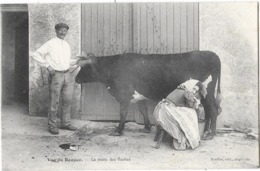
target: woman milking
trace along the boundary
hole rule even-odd
[[[193,149],[199,146],[200,138],[198,122],[200,118],[202,105],[200,103],[200,99],[205,97],[207,93],[206,90],[206,86],[197,80],[191,79],[180,85],[171,93],[164,99],[157,104],[154,111],[154,116],[157,129],[157,134],[156,132],[155,141],[160,136],[156,147],[159,148],[160,142],[162,138],[165,130],[173,139],[173,147],[178,150]]]

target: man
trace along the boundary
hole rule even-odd
[[[57,113],[59,106],[59,100],[61,95],[62,103],[62,110],[63,112],[61,118],[61,123],[60,128],[69,130],[74,131],[78,129],[70,124],[70,116],[72,97],[74,86],[74,79],[70,71],[70,68],[73,63],[71,59],[71,52],[69,44],[64,40],[69,28],[68,24],[62,23],[58,23],[60,24],[55,25],[56,37],[48,41],[38,49],[36,51],[32,56],[41,67],[46,67],[49,72],[49,78],[50,100],[50,107],[48,113],[48,129],[51,134],[58,134],[59,132],[57,125]]]

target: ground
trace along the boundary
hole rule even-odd
[[[245,134],[236,132],[226,133],[218,133],[213,140],[207,141],[201,141],[200,146],[194,150],[178,151],[174,150],[169,143],[163,141],[159,149],[155,149],[156,142],[152,141],[156,132],[153,126],[150,134],[144,133],[138,131],[144,126],[131,122],[127,123],[123,136],[117,137],[113,137],[108,135],[118,123],[104,122],[97,122],[76,120],[72,120],[72,123],[81,129],[75,132],[60,130],[60,135],[51,135],[47,130],[47,117],[36,117],[28,116],[25,107],[17,104],[2,107],[2,166],[3,170],[10,170],[14,169],[21,170],[25,169],[32,170],[67,170],[90,169],[200,169],[241,168],[257,168],[259,165],[259,155],[258,140],[250,139],[245,136]],[[75,144],[80,148],[75,151],[62,149],[59,146],[67,143]]]

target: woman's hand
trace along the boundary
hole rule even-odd
[[[186,106],[194,109],[198,108],[198,106],[200,103],[199,99],[197,99],[195,95],[192,93],[188,91],[186,91],[184,95]]]

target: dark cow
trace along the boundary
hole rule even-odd
[[[221,64],[219,58],[215,53],[208,51],[195,51],[191,52],[174,54],[151,54],[145,55],[132,53],[100,57],[92,57],[78,61],[78,65],[82,67],[76,78],[76,83],[99,82],[103,83],[106,87],[110,87],[109,91],[116,99],[120,104],[120,122],[115,132],[115,135],[121,135],[125,124],[129,104],[137,92],[145,97],[140,99],[137,103],[140,111],[144,118],[144,130],[148,132],[150,131],[151,125],[148,117],[146,104],[144,99],[160,100],[164,98],[175,89],[180,84],[191,78],[199,80],[203,82],[211,75],[212,79],[207,88],[208,93],[205,99],[202,99],[202,103],[204,107],[205,113],[206,125],[205,129],[210,127],[212,131],[205,139],[212,139],[215,133],[217,117],[221,108],[218,101],[215,97],[215,89],[217,83],[217,95],[220,95],[220,84]]]

